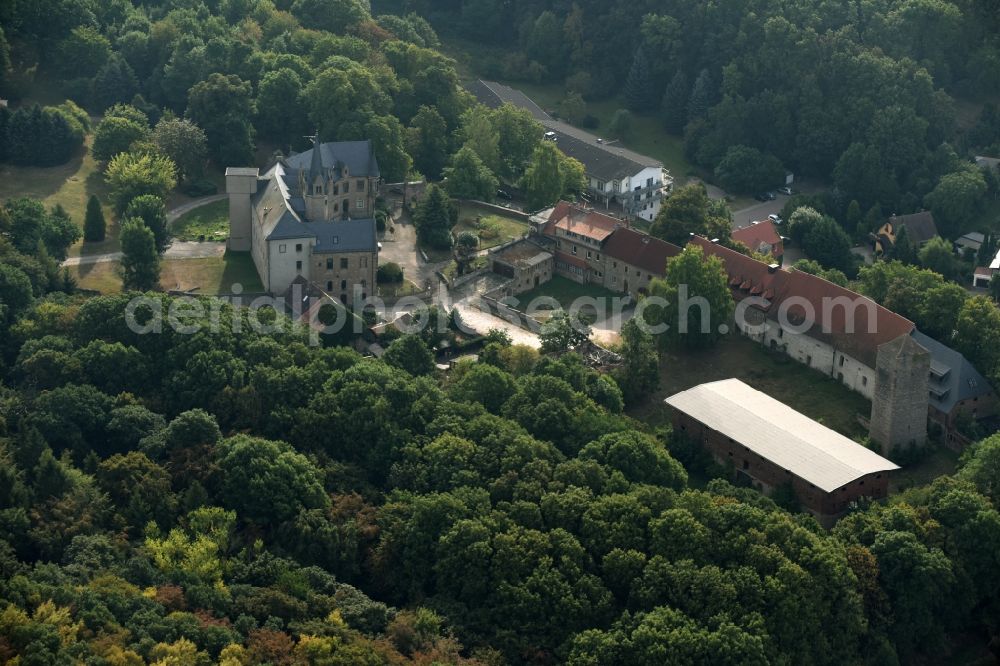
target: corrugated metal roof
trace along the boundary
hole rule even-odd
[[[665,403],[686,414],[826,492],[831,492],[869,473],[899,469],[897,465],[769,396],[734,378],[703,384],[666,398]]]

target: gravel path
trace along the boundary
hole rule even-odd
[[[187,242],[175,241],[164,252],[164,257],[175,258],[204,258],[224,255],[225,250],[225,242]],[[190,211],[226,198],[227,194],[219,194],[201,198],[175,208],[167,212],[167,223],[171,223]],[[117,261],[122,258],[122,252],[117,252],[70,257],[62,262],[62,266],[75,266]]]

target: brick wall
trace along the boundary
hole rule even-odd
[[[864,497],[878,499],[885,498],[888,493],[888,472],[882,472],[865,475],[832,492],[828,493],[755,453],[740,443],[706,426],[683,412],[675,411],[673,418],[674,428],[703,445],[720,464],[732,465],[735,474],[743,473],[750,477],[761,490],[768,494],[779,486],[790,483],[803,508],[818,516],[833,517],[845,511],[849,503]]]

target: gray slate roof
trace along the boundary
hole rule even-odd
[[[258,182],[258,190],[252,201],[258,219],[262,221],[262,235],[266,240],[298,239],[315,239],[313,253],[330,253],[368,251],[373,253],[377,249],[376,226],[374,219],[339,220],[327,222],[309,222],[304,215],[305,206],[298,185],[299,169],[309,170],[315,168],[313,161],[313,149],[276,163]],[[368,140],[321,144],[322,169],[335,169],[342,165],[347,165],[349,177],[379,176],[378,165]]]
[[[928,211],[921,212],[907,215],[897,215],[890,218],[897,236],[899,232],[899,227],[906,227],[910,241],[915,244],[921,244],[928,241],[938,234],[932,213]]]
[[[368,176],[379,177],[380,173],[377,161],[374,155],[371,142],[367,140],[324,143],[320,145],[321,164],[324,169],[334,169],[345,164],[348,169],[349,177],[363,177]],[[314,148],[292,156],[283,160],[290,174],[297,176],[298,170],[310,170],[313,165]]]
[[[476,97],[478,101],[489,108],[495,109],[506,103],[528,110],[535,119],[540,121],[553,120],[547,113],[525,94],[518,90],[497,82],[480,80],[465,84],[466,89]]]
[[[961,353],[914,329],[912,338],[931,353],[930,403],[936,408],[949,414],[958,402],[992,393],[992,388],[987,381]]]

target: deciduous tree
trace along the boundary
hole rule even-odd
[[[646,308],[644,315],[649,324],[667,325],[660,338],[663,344],[680,345],[689,348],[703,348],[711,345],[720,339],[730,327],[735,306],[722,263],[717,257],[704,258],[701,247],[689,244],[681,254],[668,262],[665,278],[653,280],[650,284],[650,295],[663,299],[665,304]]]
[[[498,181],[489,168],[470,147],[464,146],[452,158],[451,166],[444,170],[446,181],[445,186],[452,197],[463,199],[475,199],[489,202],[493,200],[497,191]]]
[[[153,195],[163,200],[176,185],[176,167],[168,157],[143,153],[121,153],[110,160],[104,176],[110,188],[113,204],[118,215],[122,216],[132,200],[142,195]]]

